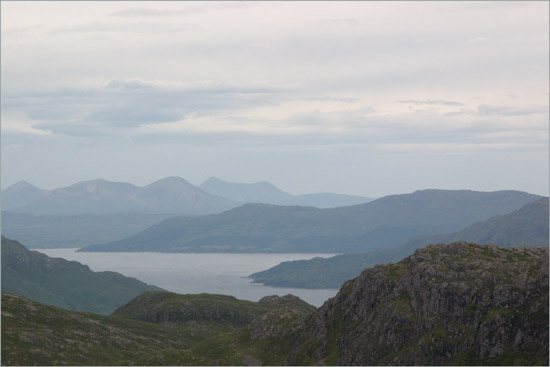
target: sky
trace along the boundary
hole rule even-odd
[[[94,178],[145,185],[167,176],[179,176],[196,185],[213,176],[232,182],[268,181],[290,194],[332,192],[375,197],[424,189],[520,190],[548,196],[549,186],[549,2],[313,2],[140,2],[2,1],[1,9],[1,184],[3,189],[22,179],[42,188],[51,189]]]

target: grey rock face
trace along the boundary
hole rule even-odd
[[[375,267],[364,271],[359,277],[344,284],[338,294],[303,323],[302,330],[296,340],[296,347],[287,360],[288,364],[391,365],[495,364],[548,364],[548,248],[525,247],[515,248],[502,248],[492,245],[485,246],[468,243],[455,243],[450,245],[435,245],[419,250],[399,263]]]

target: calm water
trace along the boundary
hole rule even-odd
[[[211,254],[181,253],[175,254],[144,252],[140,253],[78,252],[74,249],[36,249],[48,256],[74,260],[87,265],[94,271],[115,271],[127,276],[134,277],[146,283],[155,285],[170,291],[183,294],[210,293],[232,295],[237,298],[255,301],[267,295],[279,295],[294,294],[312,305],[319,306],[325,301],[336,294],[337,289],[306,289],[270,287],[251,283],[252,280],[246,277],[255,272],[267,269],[284,261],[310,259],[317,256],[322,257],[330,257],[334,254],[227,254],[219,253]]]

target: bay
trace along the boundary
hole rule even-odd
[[[76,252],[77,249],[64,248],[60,249],[35,249],[51,257],[56,257],[79,262],[89,266],[92,271],[115,271],[127,276],[136,278],[146,283],[158,286],[169,291],[182,294],[189,294],[206,293],[232,295],[239,299],[257,301],[264,296],[292,294],[317,307],[321,306],[325,301],[337,293],[338,289],[310,289],[273,287],[252,283],[252,279],[246,277],[250,274],[267,269],[285,261],[310,259],[314,257],[330,257],[336,254],[301,254],[291,253],[265,254],[255,253],[251,254],[217,253],[168,253],[146,252],[119,253],[107,252]]]

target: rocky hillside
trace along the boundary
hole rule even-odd
[[[290,307],[302,316],[313,312],[315,308],[297,297],[290,295],[281,297],[275,296],[265,297],[257,302],[236,299],[235,297],[223,295],[206,294],[183,295],[167,292],[145,292],[113,312],[113,317],[138,320],[143,321],[168,325],[188,325],[195,326],[199,325],[203,327],[216,324],[225,324],[234,327],[238,327],[250,324],[253,320],[270,311],[283,307]]]
[[[525,365],[548,364],[548,249],[535,247],[501,248],[491,245],[479,245],[468,243],[455,243],[448,245],[434,245],[417,251],[409,257],[395,264],[380,266],[365,270],[359,277],[344,284],[336,297],[328,301],[312,316],[304,322],[287,362],[294,365],[308,364],[369,365],[461,365],[490,364]]]

